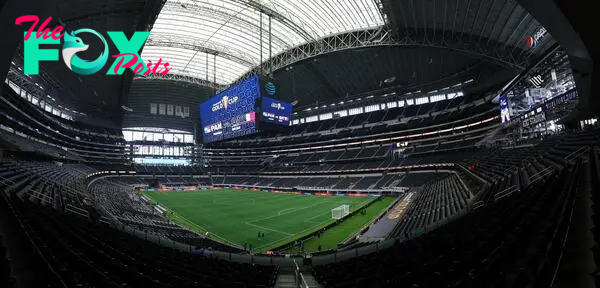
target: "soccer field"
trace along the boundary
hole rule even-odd
[[[314,231],[334,221],[331,216],[332,209],[344,204],[349,204],[353,211],[373,201],[374,197],[323,196],[271,193],[243,190],[224,189],[218,190],[184,191],[148,191],[144,194],[173,212],[172,219],[198,232],[208,231],[215,238],[239,245],[252,244],[253,250],[264,251],[285,244]],[[266,236],[262,239],[257,238],[259,231]]]

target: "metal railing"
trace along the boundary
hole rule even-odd
[[[475,202],[473,205],[472,209],[475,210],[480,208],[484,206],[485,206],[485,202],[483,201],[477,201],[479,202]]]
[[[35,189],[29,189],[29,191],[39,192],[36,194],[32,193],[29,195],[27,195],[27,197],[32,198],[34,198],[38,200],[42,203],[44,203],[52,205],[53,203],[51,197],[40,192],[43,192]],[[15,182],[4,177],[0,176],[0,184],[8,186],[13,186],[19,184]]]
[[[582,147],[581,147],[575,151],[566,156],[565,159],[566,162],[570,162],[574,160],[580,156],[585,153],[589,150],[589,147],[584,147],[586,146]]]
[[[497,201],[513,193],[518,192],[521,190],[515,185],[513,185],[493,195],[494,199],[494,201]]]
[[[530,185],[534,184],[540,181],[554,172],[554,168],[552,167],[548,167],[530,176],[529,179],[530,183],[528,184]]]
[[[300,288],[311,288],[306,281],[302,272],[301,272],[299,267],[295,259],[293,259],[294,266],[295,286],[295,287]]]

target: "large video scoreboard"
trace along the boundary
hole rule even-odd
[[[292,111],[292,105],[269,97],[277,97],[277,89],[272,79],[265,77],[261,82],[260,76],[255,75],[246,80],[228,88],[200,105],[200,121],[202,128],[203,142],[207,143],[224,140],[255,133],[259,130],[272,130],[276,131],[290,126]]]
[[[252,77],[221,92],[200,105],[200,116],[204,143],[218,141],[251,134],[256,132],[256,120],[255,109],[256,101],[260,96],[258,75]]]

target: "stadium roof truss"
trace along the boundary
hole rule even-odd
[[[421,28],[417,11],[407,20],[398,20],[397,12],[390,19],[389,11],[395,9],[385,0],[305,0],[166,0],[153,28],[142,54],[143,59],[155,61],[161,58],[171,64],[170,77],[220,89],[254,73],[275,71],[289,65],[312,57],[343,50],[370,47],[399,46],[411,46],[446,49],[480,58],[492,63],[519,71],[524,71],[534,53],[515,47],[522,44],[524,35],[532,34],[541,26],[517,4],[510,1],[482,8],[483,4],[476,5],[469,2],[466,9],[473,12],[476,21],[491,21],[484,17],[476,17],[486,12],[497,24],[472,24],[482,28],[472,28],[471,33],[465,33],[467,18],[447,9],[430,16],[423,16],[423,22],[433,22]],[[502,20],[507,18],[508,28],[494,29]],[[436,25],[436,21],[442,21],[435,14],[446,15],[442,24]],[[454,27],[456,23],[462,23],[463,28]],[[495,31],[498,36],[484,35]],[[404,12],[408,7],[401,7]]]
[[[303,59],[328,51],[332,48],[362,46],[358,44],[381,32],[386,20],[379,0],[330,0],[326,1],[312,0],[304,1],[288,0],[167,0],[155,22],[150,36],[142,53],[142,58],[155,62],[160,58],[170,63],[170,74],[179,75],[202,79],[222,85],[231,84],[266,61],[270,55],[279,55],[270,68],[275,69],[282,67],[299,57]]]

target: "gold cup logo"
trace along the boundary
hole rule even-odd
[[[221,100],[221,101],[225,110],[226,109],[228,108],[228,101],[229,103],[228,99],[229,100],[228,96],[224,96]]]

